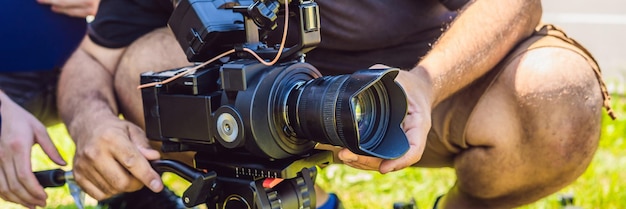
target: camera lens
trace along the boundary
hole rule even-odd
[[[290,94],[287,104],[288,124],[298,137],[313,140],[318,142],[340,146],[348,148],[354,152],[388,158],[393,158],[398,156],[387,156],[386,150],[381,151],[381,147],[385,149],[392,148],[393,145],[380,146],[388,133],[392,109],[390,105],[390,98],[386,84],[380,80],[385,74],[378,72],[370,74],[359,74],[332,76],[327,76],[310,80],[294,88]],[[401,110],[400,115],[405,113]]]
[[[228,148],[242,148],[259,156],[265,156],[275,159],[282,159],[310,154],[318,143],[330,144],[347,148],[357,154],[373,156],[386,159],[398,158],[408,150],[408,141],[400,126],[407,110],[407,101],[403,90],[394,80],[398,73],[399,69],[374,69],[362,70],[352,74],[333,76],[322,76],[312,65],[305,63],[289,63],[268,68],[259,63],[255,64],[245,66],[245,72],[251,72],[247,76],[260,78],[246,84],[245,91],[238,90],[236,94],[223,96],[236,96],[236,102],[232,104],[235,111],[227,111],[233,116],[240,119],[238,124],[242,131],[236,135],[239,140],[236,146],[226,146],[234,144],[218,138],[220,143]],[[221,72],[240,72],[226,69],[244,68],[235,64],[224,64]],[[232,125],[224,127],[227,132]]]
[[[366,136],[370,132],[366,130],[372,122],[371,120],[374,116],[371,115],[375,113],[373,113],[370,106],[367,106],[372,104],[371,98],[371,94],[367,94],[364,96],[360,95],[352,99],[351,104],[357,125],[359,132],[359,136]]]
[[[362,149],[371,149],[377,146],[383,138],[379,133],[384,133],[384,129],[382,129],[388,125],[388,120],[389,102],[388,97],[381,83],[376,83],[371,87],[351,99],[351,106],[360,140],[360,145]]]

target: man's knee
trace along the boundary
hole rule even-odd
[[[593,145],[599,136],[603,99],[599,82],[588,60],[576,52],[567,49],[557,48],[539,48],[531,51],[521,58],[520,63],[516,70],[516,76],[507,78],[513,80],[514,90],[519,108],[521,123],[533,128],[527,130],[535,133],[542,134],[549,138],[564,138],[569,140],[560,142],[556,148],[568,152],[583,151],[586,146]],[[580,148],[577,141],[585,145]],[[596,146],[591,146],[594,150]]]
[[[600,129],[602,97],[598,82],[590,65],[581,55],[569,50],[556,48],[540,48],[528,52],[514,60],[503,72],[475,109],[474,115],[468,124],[467,141],[472,147],[456,157],[455,165],[459,179],[458,189],[469,196],[479,199],[525,204],[557,191],[572,182],[582,174],[590,162],[597,147]]]
[[[545,165],[553,165],[557,175],[567,176],[572,174],[576,176],[580,175],[590,161],[597,147],[597,143],[599,139],[603,99],[599,83],[591,65],[585,57],[571,50],[562,48],[546,48],[533,49],[522,56],[516,69],[507,72],[507,80],[512,81],[513,87],[512,92],[516,95],[519,119],[522,129],[520,139],[530,146],[530,151],[542,149],[547,151],[544,156],[537,156],[538,160],[551,161]]]
[[[518,60],[508,67],[504,74],[506,80],[512,82],[515,92],[520,98],[532,101],[538,99],[544,99],[549,100],[553,97],[566,97],[571,96],[572,100],[580,98],[589,99],[593,106],[601,105],[601,97],[599,84],[590,62],[584,57],[578,53],[569,49],[553,47],[546,47],[531,50],[520,56]],[[546,95],[551,97],[536,98],[535,95]]]
[[[551,151],[549,160],[553,160],[552,164],[556,167],[561,176],[569,176],[572,181],[585,170],[596,149],[600,134],[601,117],[603,100],[599,82],[589,61],[579,54],[569,49],[557,48],[541,48],[529,52],[522,61],[516,81],[519,86],[516,91],[519,95],[520,105],[527,114],[522,114],[523,123],[534,124],[532,130],[543,136],[549,141],[545,144]]]

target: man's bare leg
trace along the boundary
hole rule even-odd
[[[181,48],[171,32],[168,28],[162,28],[151,32],[140,38],[128,47],[119,65],[115,78],[115,88],[120,107],[126,119],[135,123],[144,128],[144,120],[141,93],[136,87],[140,85],[140,74],[149,71],[157,72],[165,70],[183,67],[192,65],[187,60]]]
[[[171,32],[168,28],[162,28],[153,31],[143,36],[129,46],[120,62],[115,78],[115,89],[120,109],[126,119],[145,129],[142,98],[141,97],[141,90],[137,89],[140,84],[140,74],[149,71],[157,72],[165,70],[183,67],[192,65],[187,60],[181,48]],[[169,159],[175,159],[191,165],[193,161],[193,153],[188,152],[184,153],[162,153],[162,158]],[[150,141],[150,145],[156,150],[160,150],[161,143],[157,141]]]
[[[456,184],[444,197],[439,208],[510,208],[530,203],[557,191],[572,182],[584,172],[591,160],[597,147],[600,130],[602,99],[598,83],[590,66],[582,56],[567,49],[553,48],[538,48],[530,51],[515,60],[504,71],[477,105],[474,114],[468,121],[466,140],[471,147],[458,155],[454,163],[458,179]]]

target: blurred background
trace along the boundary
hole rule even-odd
[[[625,89],[616,86],[625,82],[626,74],[626,2],[622,0],[598,0],[594,1],[576,0],[550,0],[543,2],[544,13],[543,18],[544,22],[556,24],[565,30],[569,36],[573,37],[587,48],[596,58],[602,68],[605,79],[611,83],[611,92],[623,94]]]

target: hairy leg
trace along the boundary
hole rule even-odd
[[[141,91],[136,88],[140,83],[140,74],[149,71],[157,72],[170,69],[192,65],[187,60],[182,50],[171,32],[168,28],[162,28],[151,32],[138,39],[128,48],[119,64],[115,77],[115,88],[120,108],[126,119],[144,127],[143,110],[141,95]]]
[[[115,89],[119,107],[125,118],[145,129],[141,91],[136,88],[140,85],[140,73],[151,71],[156,72],[190,65],[172,33],[168,28],[162,28],[153,31],[143,36],[129,46],[118,66],[115,77]],[[192,163],[192,153],[162,153],[162,157],[168,159],[175,159],[190,164]],[[154,141],[150,141],[151,146],[155,149],[160,150],[160,142]]]
[[[458,179],[457,183],[443,199],[442,208],[510,208],[530,203],[557,191],[572,182],[584,172],[590,162],[597,147],[600,130],[602,99],[598,83],[590,66],[582,56],[570,50],[558,48],[540,48],[532,50],[517,58],[504,71],[478,104],[467,126],[466,139],[470,147],[456,156],[454,163]]]

